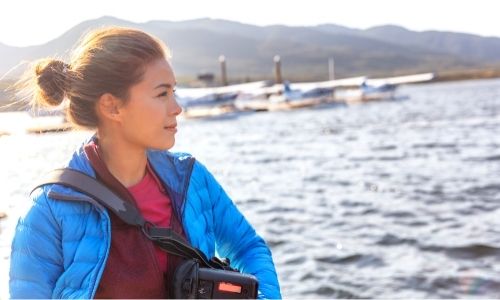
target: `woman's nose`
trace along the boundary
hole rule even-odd
[[[175,97],[174,97],[172,102],[171,100],[172,106],[169,110],[170,111],[175,115],[179,115],[182,111],[182,108],[178,103]]]

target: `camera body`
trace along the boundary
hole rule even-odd
[[[243,274],[236,271],[223,270],[200,267],[196,260],[187,260],[178,267],[175,272],[173,284],[174,298],[195,299],[256,299],[258,290],[258,282],[255,276],[247,274]]]

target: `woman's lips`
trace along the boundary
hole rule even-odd
[[[175,132],[177,132],[177,124],[172,124],[174,125],[165,126],[164,129]]]

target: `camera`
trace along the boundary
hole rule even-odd
[[[248,274],[243,274],[236,271],[224,270],[201,267],[196,259],[190,259],[178,266],[174,274],[173,287],[173,294],[174,298],[192,299],[256,299],[258,291],[258,282],[255,276]]]

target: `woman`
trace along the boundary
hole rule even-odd
[[[96,129],[96,134],[74,153],[67,166],[95,177],[123,198],[135,204],[145,219],[158,226],[171,228],[210,258],[217,254],[229,258],[232,266],[243,272],[255,275],[259,281],[259,298],[280,298],[279,286],[271,254],[265,243],[241,214],[208,170],[190,155],[167,152],[174,144],[177,128],[176,117],[182,112],[174,97],[176,79],[167,58],[167,51],[162,42],[139,30],[113,27],[94,31],[86,35],[74,52],[70,65],[58,60],[43,60],[36,65],[32,78],[35,84],[35,104],[59,105],[65,99],[69,100],[67,116],[77,126]],[[10,294],[12,298],[164,298],[172,294],[169,284],[180,259],[159,249],[136,227],[128,225],[88,197],[72,189],[56,184],[38,188],[32,194],[34,204],[25,217],[19,220],[12,246],[10,277]]]

